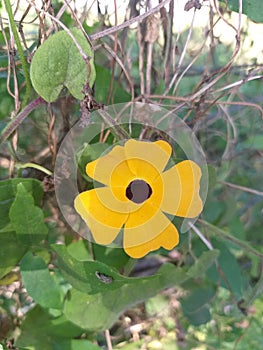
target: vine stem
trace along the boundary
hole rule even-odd
[[[18,53],[20,57],[21,63],[25,78],[26,86],[26,90],[24,98],[22,104],[22,108],[26,106],[28,101],[30,97],[31,87],[31,83],[26,60],[24,56],[23,50],[18,33],[15,23],[14,19],[11,5],[10,0],[4,0],[5,7],[8,15],[10,25],[14,38],[17,48]]]
[[[52,176],[53,173],[51,171],[44,167],[38,164],[33,163],[29,162],[24,164],[18,163],[16,163],[16,167],[19,169],[32,168],[40,171],[46,174],[47,175]]]
[[[2,131],[0,135],[0,144],[4,142],[18,127],[23,121],[27,116],[27,115],[40,105],[46,103],[46,102],[42,97],[38,97],[38,98],[30,102],[18,115],[14,117]]]

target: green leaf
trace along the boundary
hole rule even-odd
[[[71,322],[62,314],[61,316],[53,318],[49,317],[48,323],[47,324],[47,328],[49,329],[49,333],[53,336],[52,337],[65,339],[77,337],[85,331],[82,328],[77,326]]]
[[[24,241],[28,241],[28,238],[39,241],[45,237],[47,233],[47,228],[43,221],[43,214],[42,210],[34,205],[34,200],[32,196],[26,189],[22,183],[17,185],[17,192],[16,197],[10,209],[9,214],[10,220],[12,224],[13,228],[18,236]]]
[[[256,22],[263,22],[263,4],[262,0],[243,0],[242,7],[242,13],[245,14],[251,19]],[[231,10],[237,12],[239,11],[239,0],[228,0],[228,5]],[[225,0],[219,0],[224,3],[225,3]]]
[[[94,259],[112,267],[118,270],[120,270],[124,268],[130,259],[123,249],[119,249],[108,247],[93,243],[92,247]],[[83,239],[78,240],[73,242],[67,246],[67,250],[70,255],[77,260],[81,260],[85,261],[92,260],[88,248],[88,241]]]
[[[155,295],[163,289],[177,286],[184,282],[188,277],[183,269],[174,267],[172,264],[165,264],[161,266],[156,275],[144,278],[133,278],[125,277],[116,272],[116,270],[98,261],[79,261],[73,258],[68,252],[66,247],[62,245],[53,245],[52,248],[56,252],[58,259],[58,265],[65,278],[74,288],[69,291],[68,298],[65,303],[65,307],[64,311],[67,318],[77,325],[91,331],[96,331],[108,328],[115,322],[119,315],[127,308],[135,304],[143,301]]]
[[[76,340],[75,339],[71,340],[61,340],[53,345],[53,350],[101,350],[101,347],[98,346],[87,340],[81,339]]]
[[[63,350],[71,350],[77,348],[70,348],[71,338],[79,337],[84,331],[83,329],[73,324],[67,320],[65,316],[53,317],[49,314],[47,310],[43,309],[39,306],[36,306],[35,308],[29,311],[26,315],[26,317],[21,326],[21,332],[15,344],[15,345],[19,347],[24,347],[36,350],[54,350],[56,346],[64,342],[65,346]],[[92,346],[89,350],[93,350]]]
[[[55,281],[52,277],[50,272],[42,258],[38,256],[33,256],[32,252],[28,252],[24,257],[21,262],[20,269],[23,283],[29,295],[33,298],[35,302],[39,304],[45,308],[49,308],[60,309],[62,306],[62,298],[61,293],[59,287],[55,282]]]
[[[262,151],[263,149],[263,135],[262,134],[258,135],[249,136],[247,139],[247,140],[242,143],[242,148],[247,148],[253,150],[257,150]],[[263,2],[262,3],[263,5]]]
[[[82,260],[84,261],[91,260],[91,257],[89,252],[87,248],[83,239],[78,239],[80,240],[74,241],[67,246],[68,253],[74,258],[81,261]]]
[[[187,271],[187,276],[188,274],[189,278],[196,278],[203,275],[207,270],[213,264],[220,254],[219,250],[214,249],[216,250],[207,251],[202,254],[201,257],[199,257],[195,264]]]
[[[142,290],[143,286],[139,284],[141,291],[137,290],[136,296],[141,296],[137,300],[134,295],[133,290],[126,287],[128,286],[123,287],[118,290],[109,290],[108,292],[89,295],[75,289],[71,290],[68,298],[65,303],[64,312],[67,318],[77,325],[82,327],[89,331],[98,331],[110,328],[117,319],[120,313],[127,308],[137,302],[145,300],[149,295],[149,290],[145,291]],[[157,292],[151,291],[150,297],[152,296]]]
[[[215,296],[216,292],[215,286],[209,286],[196,287],[191,284],[189,288],[190,292],[186,297],[181,300],[181,306],[184,314],[189,320],[193,325],[197,326],[206,323],[210,321],[211,317],[208,305]]]
[[[190,289],[190,294],[189,294],[184,298],[181,300],[181,304],[183,308],[184,311],[188,313],[192,313],[202,308],[207,304],[214,298],[216,291],[216,290],[215,286],[194,287],[192,283]]]
[[[41,309],[38,305],[37,307],[28,312],[24,321],[21,326],[21,332],[18,338],[14,344],[18,347],[25,347],[34,350],[52,350],[50,335],[48,328],[49,323],[51,318],[49,314]]]
[[[220,274],[214,263],[214,265],[207,271],[207,273],[210,279],[217,283],[219,282],[221,285],[223,287],[230,290],[238,301],[243,295],[243,281],[239,265],[235,257],[229,250],[227,246],[223,243],[213,239],[212,242],[213,247],[220,251],[220,255],[218,258],[218,262],[220,270]]]
[[[0,248],[1,246],[0,253],[0,279],[13,269],[19,262],[21,258],[22,258],[26,251],[26,247],[22,242],[18,241],[14,232],[1,232],[0,235]]]
[[[56,253],[58,258],[58,265],[66,280],[75,288],[85,293],[94,294],[100,292],[105,292],[119,288],[125,284],[136,284],[141,279],[135,278],[130,278],[120,275],[116,270],[101,262],[95,261],[79,261],[75,259],[68,253],[67,248],[63,245],[52,245],[52,247]],[[158,276],[153,276],[151,277],[145,278],[145,280],[158,279]]]
[[[70,93],[77,99],[82,99],[83,95],[82,91],[87,79],[89,73],[86,65],[77,47],[72,39],[66,31],[60,31],[49,37],[38,49],[32,59],[30,71],[30,75],[32,82],[34,88],[39,95],[48,102],[52,102],[57,99],[63,87],[67,87]],[[96,74],[94,64],[92,51],[90,45],[81,30],[74,28],[70,31],[87,56],[91,57],[89,62],[90,66],[90,70],[89,83],[91,87],[94,83]]]
[[[110,89],[111,84],[112,74],[110,70],[104,67],[96,65],[96,81],[95,98],[98,102],[103,103],[107,103],[108,94]],[[127,92],[124,89],[119,83],[114,80],[113,83],[112,89],[112,93],[113,99],[112,97],[111,103],[120,103],[129,102],[131,99],[131,95]]]
[[[208,307],[207,306],[203,306],[203,307],[193,312],[189,312],[183,311],[185,316],[189,321],[192,325],[197,326],[208,323],[211,319],[211,315]]]
[[[1,263],[0,268],[0,279],[4,276],[16,266],[27,250],[27,242],[17,238],[14,228],[10,223],[9,212],[12,205],[16,199],[18,186],[19,185],[23,186],[29,196],[31,201],[33,200],[34,204],[39,205],[42,199],[43,193],[42,185],[40,181],[33,179],[29,179],[15,178],[17,179],[12,179],[0,181],[0,213],[1,211],[0,220],[0,259]]]
[[[17,190],[17,185],[22,183],[26,190],[33,196],[35,205],[40,205],[43,195],[43,190],[41,182],[37,180],[33,179],[13,178],[15,179],[11,179],[5,180],[0,181],[0,213],[1,211],[0,220],[0,229],[3,229],[9,222],[9,216],[8,214],[11,206],[16,196]]]
[[[223,202],[213,197],[215,197],[214,194],[211,193],[208,198],[208,199],[205,204],[203,212],[203,214],[205,218],[208,222],[210,222],[214,223],[220,220],[224,214],[226,210],[226,204]]]
[[[92,244],[95,259],[104,263],[119,270],[124,268],[126,265],[131,259],[125,252],[123,249],[108,247],[96,244]]]
[[[121,286],[117,289],[113,290],[106,290],[103,292],[95,294],[87,294],[75,289],[69,290],[69,295],[65,302],[65,307],[64,312],[67,318],[75,324],[84,328],[89,331],[99,331],[105,329],[110,328],[118,318],[121,313],[126,309],[138,303],[142,302],[155,295],[163,289],[178,286],[187,279],[187,277],[184,270],[176,268],[171,264],[164,264],[158,271],[155,278],[137,278],[136,283],[126,284]]]

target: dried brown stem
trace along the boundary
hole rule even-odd
[[[253,194],[260,196],[263,196],[263,192],[253,189],[243,186],[231,183],[224,181],[218,181],[219,183],[235,189],[236,189]]]
[[[132,101],[134,98],[134,89],[133,84],[131,78],[126,69],[122,61],[112,49],[105,43],[102,44],[102,45],[112,56],[120,66],[122,69],[129,84],[131,93]]]
[[[52,15],[51,14],[35,5],[32,0],[27,0],[27,2],[33,6],[39,12],[44,14],[55,22],[59,24],[71,38],[78,49],[82,57],[85,62],[88,62],[90,58],[91,57],[87,56],[74,36],[68,28],[57,18]]]
[[[109,90],[106,104],[108,105],[110,101],[113,87],[114,79],[116,65],[116,61],[114,58],[112,61],[112,65],[111,78]],[[114,35],[114,46],[113,51],[115,55],[115,57],[117,56],[118,40],[118,32],[115,32]],[[116,27],[118,22],[117,9],[117,5],[116,0],[114,0],[114,7],[115,21],[115,25]]]
[[[138,24],[137,34],[139,46],[139,67],[140,85],[140,91],[142,96],[144,96],[145,92],[145,88],[144,69],[144,43],[142,39],[142,33],[141,26],[142,25]]]
[[[151,9],[145,13],[136,17],[132,18],[125,22],[117,26],[109,28],[105,30],[98,33],[96,33],[90,36],[91,40],[95,41],[105,36],[107,36],[111,34],[121,30],[135,23],[140,22],[149,16],[157,12],[167,4],[170,3],[171,0],[166,0],[162,2],[162,3]]]

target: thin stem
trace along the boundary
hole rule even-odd
[[[56,16],[56,17],[59,21],[60,19],[66,10],[68,5],[65,3],[60,9]],[[50,26],[46,33],[47,37],[49,36],[54,29],[55,25],[54,26],[54,21]]]
[[[145,88],[144,69],[144,42],[142,38],[142,32],[140,22],[138,25],[137,35],[139,48],[139,67],[140,85],[140,91],[142,96],[144,96],[145,92]],[[143,97],[142,102],[144,102],[144,98]]]
[[[246,187],[242,186],[227,182],[223,181],[219,181],[219,183],[230,187],[233,188],[246,192],[261,196],[263,196],[263,192],[256,190]]]
[[[212,245],[202,233],[194,224],[189,223],[189,225],[191,228],[199,237],[207,247],[209,250],[213,250],[214,249]]]
[[[102,47],[106,49],[106,51],[107,51],[111,54],[114,59],[119,65],[123,71],[128,82],[130,87],[131,95],[131,99],[134,100],[134,89],[132,81],[126,68],[122,61],[118,56],[115,51],[114,51],[105,43],[103,43]]]
[[[46,103],[46,101],[40,97],[36,98],[38,99],[32,101],[16,116],[12,119],[9,123],[2,131],[0,135],[0,144],[4,142],[18,127],[28,115],[31,112],[40,105]]]
[[[179,70],[183,62],[190,40],[192,34],[195,17],[196,12],[194,11],[191,23],[187,37],[183,50],[181,55],[177,66],[176,71],[168,87],[164,93],[164,95],[167,95],[171,89],[179,73]]]
[[[247,243],[242,241],[228,233],[221,229],[211,224],[204,220],[198,219],[198,222],[203,225],[210,229],[210,231],[209,232],[225,239],[240,247],[258,257],[262,259],[263,258],[263,254],[258,251],[252,247]]]
[[[24,56],[23,50],[18,33],[15,23],[12,11],[10,0],[4,0],[4,2],[8,16],[12,32],[14,37],[21,63],[25,78],[26,86],[26,90],[22,105],[22,108],[25,107],[30,97],[31,87],[31,83],[29,74],[26,60]]]
[[[100,114],[107,126],[112,127],[112,132],[116,135],[114,136],[120,137],[120,138],[125,140],[130,138],[129,134],[108,114],[105,110],[101,109],[100,108],[97,112]]]
[[[134,23],[139,22],[143,20],[152,14],[156,13],[157,12],[167,4],[170,3],[171,0],[166,0],[164,1],[155,7],[151,9],[147,12],[141,15],[135,17],[117,26],[112,27],[98,33],[96,33],[90,36],[90,39],[94,41],[95,40],[97,40],[105,36],[107,36],[118,31],[123,29],[129,26]]]
[[[40,165],[33,163],[29,162],[24,164],[16,163],[15,167],[16,166],[19,169],[29,168],[33,168],[42,172],[50,176],[52,175],[52,172],[46,168]]]
[[[110,84],[108,93],[106,105],[109,105],[110,101],[111,101],[113,86],[115,74],[116,65],[116,61],[117,60],[113,59],[111,64],[112,68]],[[118,46],[118,34],[119,33],[115,32],[114,39],[114,46],[113,51],[115,55],[116,56],[117,56]],[[114,26],[117,26],[118,20],[117,9],[117,5],[116,0],[114,0],[114,10],[115,22]]]
[[[229,89],[233,88],[234,87],[240,87],[238,86],[242,85],[247,82],[259,79],[262,79],[263,77],[263,75],[259,75],[255,76],[246,78],[243,78],[243,79],[236,82],[230,84],[218,89],[214,90],[214,93],[223,91]]]
[[[107,330],[109,329],[105,330],[105,336],[108,350],[112,350],[113,349],[112,346],[110,334],[109,330]]]
[[[262,295],[263,291],[263,274],[261,270],[261,274],[259,279],[255,286],[249,291],[247,297],[245,294],[245,301],[241,304],[242,308],[248,308],[255,300],[257,298],[261,295]]]
[[[71,38],[79,51],[84,61],[87,62],[89,61],[90,57],[86,55],[82,48],[74,36],[66,26],[57,18],[52,15],[48,12],[37,6],[36,5],[33,1],[29,0],[27,0],[28,3],[38,11],[41,13],[45,13],[44,14],[55,22],[59,24]]]
[[[152,42],[148,42],[147,45],[147,55],[146,72],[146,94],[150,94],[151,92],[151,80],[152,62],[153,48],[153,44]]]

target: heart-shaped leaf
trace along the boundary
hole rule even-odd
[[[89,74],[89,84],[91,87],[94,83],[96,74],[93,60],[93,56],[91,48],[87,40],[80,29],[75,28],[70,31],[85,53],[91,58],[89,62],[90,68],[89,70],[76,45],[70,36],[66,31],[60,31],[48,38],[37,50],[31,62],[30,73],[31,80],[34,88],[39,95],[48,102],[52,102],[57,99],[63,87],[67,87],[69,91],[76,99],[83,99],[83,89]]]

